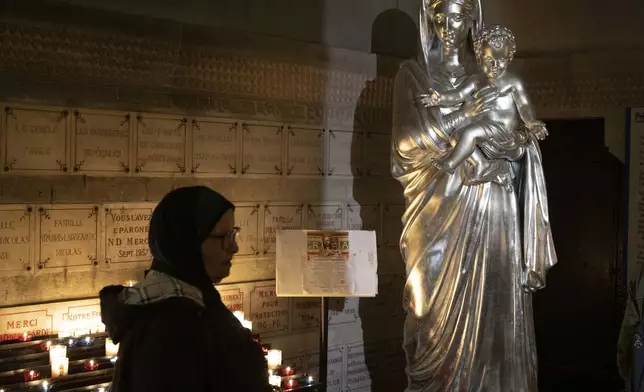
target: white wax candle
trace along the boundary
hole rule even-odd
[[[68,370],[69,362],[68,358],[57,358],[56,360],[51,363],[51,374],[52,378],[60,377],[61,376],[65,376],[68,374]]]
[[[57,360],[63,359],[67,357],[67,347],[63,345],[55,345],[50,347],[49,353],[50,357],[50,363],[53,363],[52,364]]]
[[[281,387],[281,377],[278,375],[269,375],[269,384],[277,387]]]
[[[137,284],[137,281],[135,280],[129,280],[125,282],[125,286],[128,287],[132,287]]]
[[[245,319],[244,317],[244,313],[241,311],[234,311],[233,314],[239,321],[243,323]]]
[[[73,333],[72,330],[66,329],[62,329],[58,331],[58,338],[61,339],[69,337],[71,337]]]
[[[282,363],[282,351],[280,350],[269,350],[267,354],[267,360],[268,368],[270,369],[274,369],[279,367]]]
[[[118,354],[119,345],[118,344],[114,344],[112,340],[108,337],[105,342],[105,354],[108,358],[109,357],[117,356]]]
[[[242,320],[242,322],[241,322],[243,327],[251,331],[252,331],[252,321],[248,320]]]

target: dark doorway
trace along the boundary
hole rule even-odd
[[[559,262],[549,273],[546,288],[534,295],[534,312],[539,362],[540,392],[595,391],[608,392],[619,391],[621,387],[616,365],[616,345],[624,302],[620,295],[622,282],[618,278],[620,269],[625,268],[621,252],[621,236],[622,186],[624,165],[608,151],[604,143],[604,119],[577,119],[547,121],[550,136],[541,144],[547,186],[552,229]]]

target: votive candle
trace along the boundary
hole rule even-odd
[[[52,364],[58,360],[63,359],[67,357],[67,347],[64,345],[55,345],[50,347],[49,351],[50,361]]]
[[[268,368],[271,369],[275,369],[281,366],[282,360],[282,351],[280,350],[276,350],[272,349],[274,350],[269,350],[267,354],[267,360]]]
[[[278,375],[269,375],[269,384],[277,387],[281,387],[281,382],[282,378]]]
[[[239,321],[243,323],[245,319],[244,314],[242,311],[234,311],[233,314]]]
[[[54,361],[52,361],[51,366],[51,374],[52,378],[61,377],[61,376],[65,376],[68,374],[69,360],[68,358],[58,358]]]
[[[119,345],[118,344],[114,344],[112,340],[108,337],[105,341],[105,354],[108,358],[109,357],[117,356],[118,354]]]

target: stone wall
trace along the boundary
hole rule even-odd
[[[88,298],[90,308],[101,286],[140,278],[147,262],[140,259],[111,264],[107,235],[112,211],[148,211],[167,191],[183,185],[207,184],[240,205],[238,219],[244,222],[245,253],[235,259],[232,276],[220,287],[229,306],[246,311],[266,338],[286,347],[284,356],[308,368],[315,368],[318,302],[274,298],[274,257],[270,248],[273,213],[309,228],[366,228],[378,231],[380,295],[375,299],[332,301],[329,362],[334,389],[369,390],[372,383],[387,386],[377,376],[401,376],[404,361],[399,347],[403,316],[400,306],[404,267],[396,248],[403,200],[400,186],[388,176],[388,154],[393,78],[399,59],[276,38],[260,37],[181,22],[64,6],[34,9],[15,6],[0,20],[0,86],[2,145],[6,147],[15,125],[53,125],[64,117],[66,137],[64,163],[28,169],[3,147],[0,181],[0,211],[13,210],[13,217],[30,216],[28,230],[32,244],[30,260],[14,261],[0,278],[0,307],[37,303],[27,311],[63,317],[70,311],[46,308],[45,302]],[[617,157],[624,157],[624,107],[644,105],[644,56],[637,51],[625,51],[518,58],[513,66],[525,79],[541,117],[606,117],[606,144]],[[71,266],[41,259],[42,228],[48,217],[74,208],[82,219],[96,219],[96,255],[84,265]],[[120,171],[118,162],[102,160],[99,168],[110,168],[101,174],[79,160],[81,128],[93,123],[97,127],[109,126],[128,131],[127,159]],[[140,163],[147,150],[139,141],[153,142],[143,129],[156,120],[159,128],[179,130],[185,142],[181,165],[171,168],[164,164],[150,172]],[[230,156],[206,173],[198,166],[201,124],[215,135],[229,135]],[[275,152],[258,166],[277,169],[258,173],[248,159],[265,157]],[[250,150],[251,140],[257,136],[273,147]],[[11,317],[17,310],[10,308],[1,310],[0,317]],[[220,144],[211,148],[226,156]],[[326,212],[332,219],[317,219]]]

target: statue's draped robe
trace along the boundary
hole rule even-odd
[[[408,391],[439,392],[510,392],[537,391],[537,363],[531,299],[531,292],[544,287],[546,272],[556,261],[548,217],[547,202],[540,152],[536,140],[529,136],[520,158],[514,162],[499,159],[494,163],[513,180],[514,190],[494,182],[473,186],[463,185],[462,171],[449,175],[435,169],[431,162],[449,147],[450,140],[444,130],[447,110],[424,108],[415,98],[440,82],[443,89],[451,82],[441,74],[430,75],[414,61],[408,61],[399,69],[394,88],[394,123],[392,139],[392,174],[403,185],[407,207],[403,219],[404,227],[400,243],[407,274],[404,299],[407,316],[404,333],[404,347],[407,357]]]

